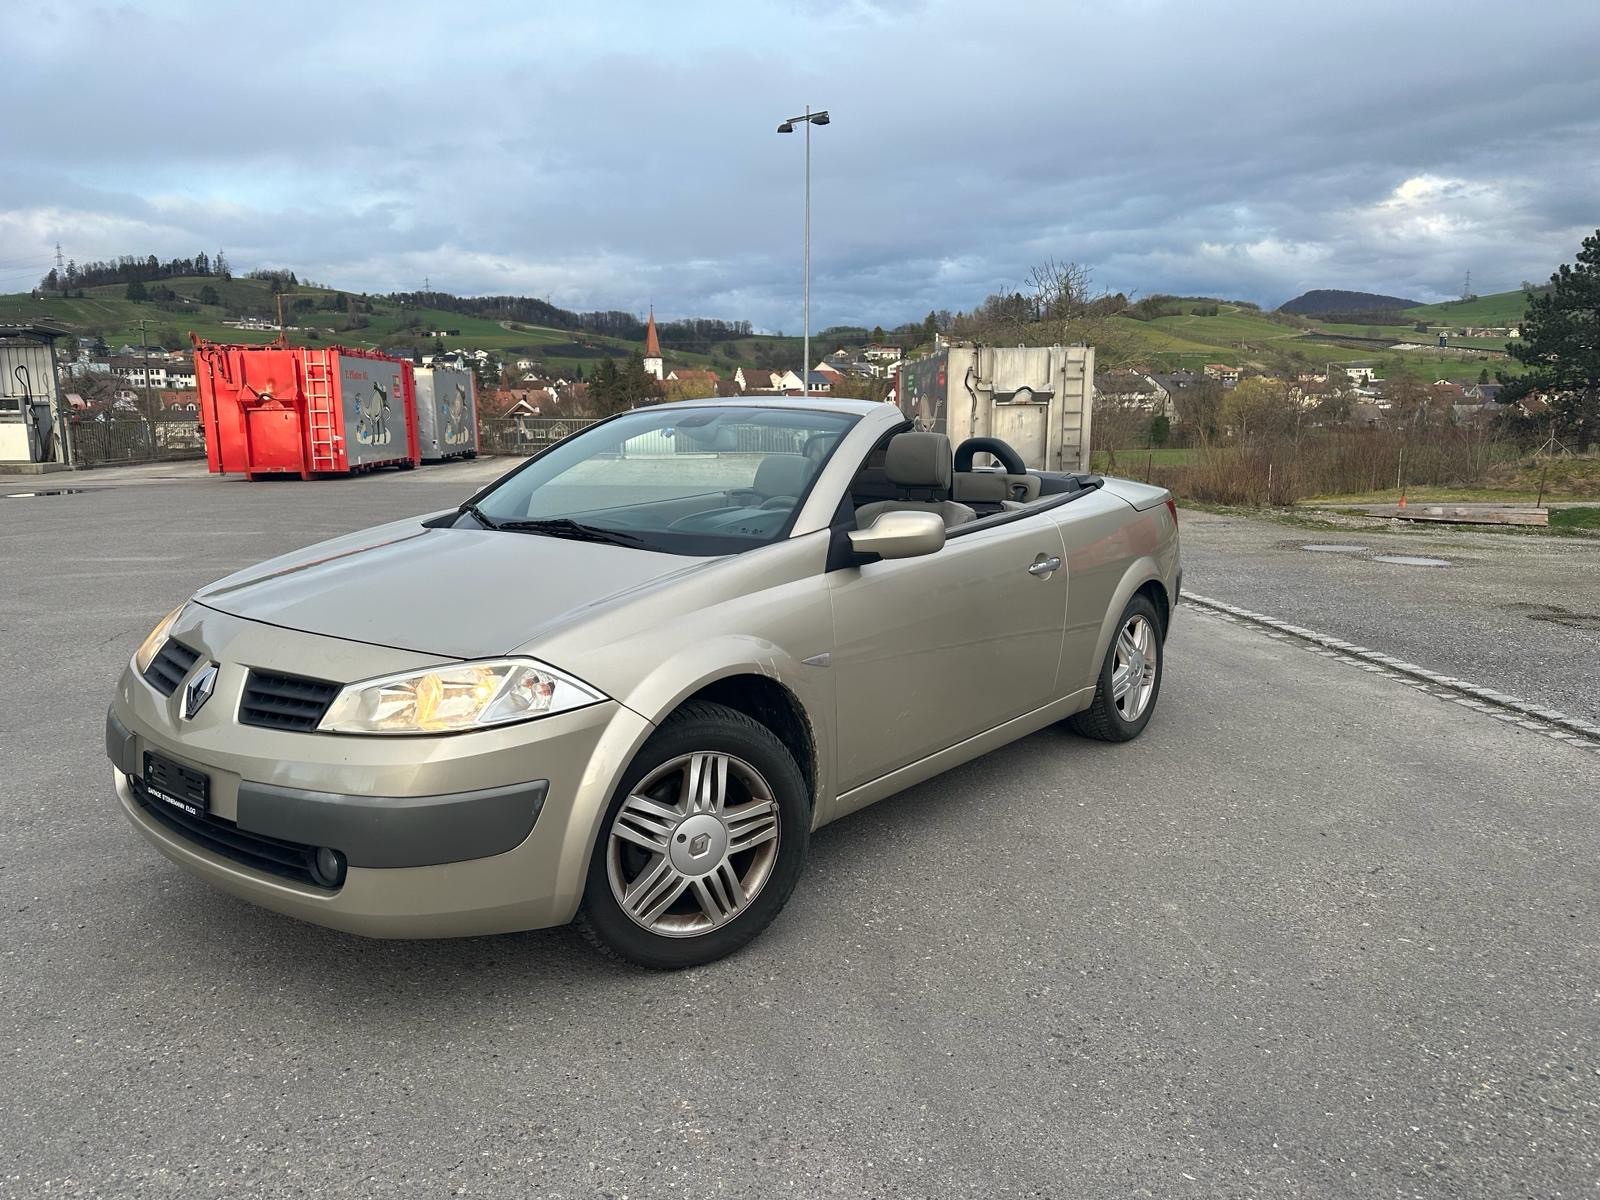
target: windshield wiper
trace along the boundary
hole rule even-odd
[[[632,546],[640,544],[644,539],[635,534],[581,523],[568,518],[549,518],[543,519],[502,520],[493,527],[501,530],[528,533],[579,540]]]
[[[461,505],[457,512],[472,516],[477,522],[486,528],[491,530],[501,528],[500,524],[483,513],[475,503],[470,501]]]

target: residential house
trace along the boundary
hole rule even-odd
[[[1185,370],[1175,372],[1151,374],[1147,377],[1168,393],[1169,397],[1184,390],[1197,386],[1208,379],[1204,373]]]
[[[769,369],[741,367],[735,368],[734,381],[741,394],[753,392],[770,392],[779,390],[776,374]]]
[[[1489,402],[1485,403],[1458,403],[1451,406],[1452,421],[1458,426],[1475,425],[1485,425],[1497,419],[1502,414],[1502,407],[1496,403]]]
[[[196,386],[193,362],[170,362],[151,357],[147,363],[144,356],[118,356],[112,357],[109,363],[110,371],[125,380],[131,388],[157,390],[171,388],[183,388],[192,389]]]
[[[664,382],[666,386],[665,391],[667,399],[689,399],[714,397],[719,394],[720,378],[716,372],[706,369],[675,368],[667,372]]]
[[[160,391],[155,394],[155,399],[160,408],[161,415],[167,417],[199,416],[199,405],[191,386],[190,390],[172,389]]]
[[[1219,363],[1212,363],[1204,365],[1204,375],[1217,380],[1225,388],[1232,388],[1239,382],[1240,374],[1239,368]]]
[[[888,362],[897,362],[902,356],[901,347],[879,343],[869,343],[862,352],[862,357],[875,363]]]
[[[1128,408],[1136,408],[1173,419],[1175,410],[1169,393],[1153,376],[1131,371],[1115,371],[1096,375],[1094,381],[1095,403],[1105,402]]]

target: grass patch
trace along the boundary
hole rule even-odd
[[[1451,301],[1404,310],[1405,315],[1412,320],[1425,320],[1434,324],[1488,326],[1508,326],[1520,323],[1525,313],[1528,298],[1519,290],[1482,296],[1469,301]]]
[[[1552,510],[1549,517],[1549,526],[1552,530],[1562,532],[1582,532],[1600,534],[1600,506],[1583,506]]]

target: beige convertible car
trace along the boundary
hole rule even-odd
[[[203,589],[150,632],[121,679],[105,727],[117,794],[129,821],[168,858],[215,886],[274,911],[363,935],[411,938],[511,932],[577,920],[596,945],[642,965],[669,969],[707,962],[741,947],[773,920],[796,885],[817,827],[1056,721],[1100,740],[1130,740],[1149,723],[1161,689],[1163,645],[1181,583],[1176,511],[1166,491],[1122,480],[1028,470],[1005,443],[915,430],[892,405],[798,398],[677,403],[623,413],[551,446],[455,509],[338,538],[239,572]]]

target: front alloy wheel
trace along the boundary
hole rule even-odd
[[[624,774],[604,818],[590,864],[578,926],[599,949],[645,966],[669,970],[709,962],[735,951],[757,935],[780,911],[798,880],[807,853],[811,811],[808,788],[792,754],[771,729],[743,713],[716,703],[695,702],[678,711],[647,741]]]
[[[781,848],[778,809],[769,784],[753,766],[727,753],[699,752],[676,756],[650,772],[625,798],[611,824],[607,848],[607,874],[612,894],[622,911],[643,929],[665,937],[694,937],[736,918],[750,906],[768,880]]]

